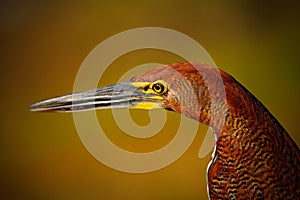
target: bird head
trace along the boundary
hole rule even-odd
[[[31,111],[68,112],[83,111],[87,110],[100,109],[124,108],[147,109],[145,110],[161,108],[181,113],[198,121],[204,122],[209,119],[210,95],[206,85],[206,78],[213,75],[213,68],[207,65],[187,63],[176,63],[174,64],[160,66],[144,73],[136,76],[127,81],[104,87],[66,95],[53,98],[36,103],[30,106]],[[204,119],[199,121],[199,117]]]

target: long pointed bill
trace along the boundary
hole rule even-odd
[[[118,108],[137,108],[146,109],[161,108],[163,103],[163,98],[153,93],[146,92],[144,88],[151,83],[143,82],[132,82],[129,81],[101,88],[76,93],[53,98],[36,103],[29,106],[31,111],[68,112],[81,111],[97,109]]]

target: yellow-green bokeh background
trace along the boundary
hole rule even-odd
[[[127,29],[149,26],[155,26],[173,29],[188,35],[196,40],[206,48],[218,66],[233,75],[265,104],[292,136],[300,145],[299,110],[300,106],[299,79],[300,33],[298,5],[287,1],[248,1],[152,1],[148,3],[140,1],[123,2],[119,1],[110,2],[92,1],[67,1],[56,3],[49,1],[26,1],[0,3],[1,77],[1,138],[0,142],[1,196],[5,199],[119,199],[206,199],[206,166],[211,156],[198,160],[197,155],[204,136],[200,134],[205,131],[207,127],[201,126],[195,141],[183,157],[167,168],[147,174],[128,174],[108,168],[92,157],[85,148],[78,137],[71,114],[29,113],[27,106],[36,101],[54,96],[71,92],[77,71],[87,54],[102,41],[111,36]],[[129,138],[115,126],[110,111],[97,111],[97,115],[106,116],[107,125],[112,126],[111,131],[108,135],[115,143],[130,150],[139,152],[158,148],[172,139],[172,133],[177,127],[173,125],[180,119],[178,115],[168,113],[168,120],[165,128],[159,135],[146,141]],[[115,82],[128,70],[137,65],[152,62],[168,63],[177,61],[178,57],[165,52],[152,50],[143,50],[127,54],[118,59],[107,69],[99,84],[101,86]],[[131,115],[139,124],[144,125],[150,122],[146,111],[131,111]]]

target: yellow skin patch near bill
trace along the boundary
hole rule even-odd
[[[132,85],[137,88],[147,88],[147,90],[143,90],[143,92],[147,94],[151,93],[159,95],[158,94],[157,92],[156,92],[152,89],[154,85],[159,84],[163,86],[164,86],[163,91],[159,92],[162,94],[162,93],[166,93],[168,89],[166,88],[168,88],[167,83],[162,80],[158,80],[154,82],[132,82]]]
[[[156,92],[152,89],[153,85],[157,84],[161,84],[164,86],[165,90],[161,92],[163,93],[167,91],[167,86],[165,82],[160,80],[157,81],[153,82],[132,82],[132,85],[137,88],[141,88],[143,93],[148,94],[154,94],[155,96],[148,97],[149,99],[154,100],[158,100],[163,101],[164,99],[160,94]],[[136,104],[133,108],[138,109],[146,109],[146,110],[162,108],[162,102],[145,102],[147,101]],[[145,89],[146,88],[148,89]]]
[[[150,85],[153,83],[149,82],[132,82],[132,85],[137,88],[141,88],[144,89],[144,88],[148,87],[150,89],[144,90],[143,91],[143,93],[147,94],[151,93],[156,94],[150,87]]]
[[[158,104],[159,103],[148,102],[143,102],[139,103],[132,108],[137,109],[145,109],[143,110],[158,109],[163,107]]]

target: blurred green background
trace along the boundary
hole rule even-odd
[[[155,26],[173,29],[188,35],[202,44],[211,55],[218,66],[233,75],[268,107],[300,146],[299,124],[300,92],[299,67],[300,45],[299,6],[293,1],[234,1],[208,1],[152,1],[148,3],[140,1],[112,1],[108,2],[94,1],[6,1],[0,2],[1,78],[1,101],[2,109],[0,130],[1,178],[1,196],[5,199],[167,199],[207,199],[206,188],[206,167],[210,159],[210,154],[203,159],[196,158],[203,139],[202,133],[208,128],[202,125],[193,144],[181,158],[170,166],[161,170],[145,174],[128,174],[108,168],[92,157],[82,144],[76,131],[71,114],[41,113],[29,113],[27,106],[39,100],[71,92],[77,71],[87,54],[98,44],[114,34],[136,27]],[[145,140],[126,137],[115,125],[111,116],[111,111],[97,111],[98,115],[106,116],[111,130],[108,135],[114,142],[123,147],[136,152],[157,149],[172,139],[174,126],[180,119],[179,115],[169,113],[166,126],[158,136]],[[140,50],[120,57],[108,68],[100,82],[100,86],[114,83],[127,71],[137,65],[151,62],[170,63],[178,61],[178,57],[165,52],[153,50]],[[132,116],[139,125],[146,125],[149,121],[148,113],[144,111],[131,111]]]

